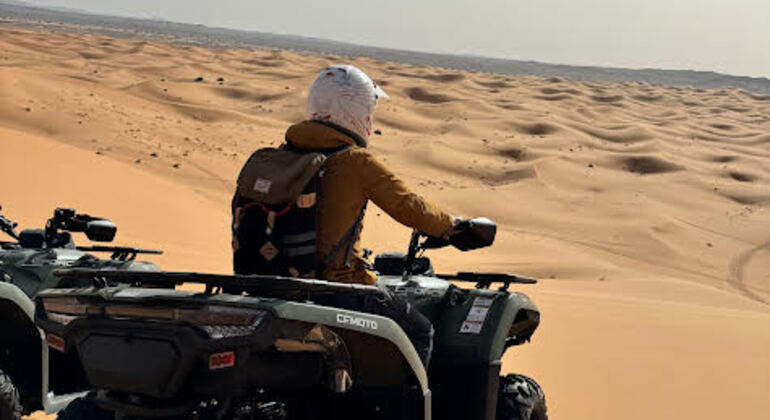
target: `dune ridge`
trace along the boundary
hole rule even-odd
[[[93,34],[58,33],[0,26],[0,199],[7,215],[36,227],[54,206],[70,203],[120,222],[120,238],[133,245],[165,248],[162,265],[171,270],[229,271],[228,203],[240,165],[255,148],[281,143],[286,125],[303,119],[306,90],[320,67],[347,60],[367,71],[393,98],[379,105],[371,150],[417,190],[461,216],[486,215],[501,224],[497,245],[470,255],[444,249],[432,254],[440,270],[512,271],[542,277],[541,284],[524,289],[543,309],[543,324],[534,341],[506,356],[504,368],[538,377],[547,391],[553,418],[752,418],[770,408],[765,395],[770,386],[770,187],[770,100],[731,87],[708,90],[653,85],[645,82],[584,82],[558,78],[486,74],[334,56],[315,56],[270,49],[212,49]],[[377,252],[404,249],[408,232],[375,208],[367,213],[364,241]],[[126,194],[100,194],[98,188],[110,188]]]

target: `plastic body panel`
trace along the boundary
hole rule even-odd
[[[403,387],[405,383],[418,385],[423,411],[431,407],[423,401],[430,396],[426,373],[415,350],[402,330],[390,319],[373,315],[310,304],[232,295],[206,295],[185,291],[115,287],[102,289],[56,289],[42,292],[40,297],[79,296],[81,300],[102,304],[135,304],[156,307],[182,305],[189,308],[197,305],[214,304],[251,308],[270,312],[269,316],[254,334],[236,338],[212,340],[195,327],[179,323],[141,322],[84,318],[78,319],[65,326],[47,319],[39,302],[37,322],[44,330],[66,338],[68,352],[76,351],[92,384],[97,387],[173,401],[188,400],[221,393],[238,394],[254,388],[297,390],[319,387],[328,377],[326,362],[319,354],[279,353],[271,346],[299,324],[308,330],[315,325],[322,325],[345,336],[349,346],[369,346],[370,351],[363,353],[353,366],[353,374],[362,389],[367,384]],[[235,350],[237,363],[234,368],[209,371],[206,359],[211,353]],[[384,351],[389,352],[394,369],[377,370],[377,354]],[[363,326],[342,322],[342,316],[364,318],[369,321]],[[152,353],[157,360],[153,362],[154,370],[136,367]]]
[[[10,360],[2,362],[22,371],[14,381],[20,389],[25,412],[43,409],[50,413],[59,409],[78,395],[58,396],[48,391],[56,389],[59,394],[80,391],[86,383],[77,373],[77,364],[73,367],[70,360],[54,355],[50,358],[42,334],[34,323],[35,306],[32,299],[42,290],[61,286],[61,279],[53,275],[53,270],[77,264],[118,269],[159,271],[156,265],[147,262],[100,260],[85,252],[67,248],[31,249],[14,246],[0,248],[0,324],[10,337],[3,337],[0,343],[0,352],[4,351]],[[57,381],[50,381],[50,371],[58,371]],[[2,348],[3,344],[11,346],[7,351]]]
[[[327,394],[330,400],[367,401],[373,392],[390,392],[391,397],[403,394],[413,410],[418,410],[421,414],[402,418],[430,420],[432,412],[439,419],[494,420],[496,407],[501,357],[514,320],[521,310],[537,312],[537,308],[524,294],[482,289],[462,289],[437,277],[417,276],[406,283],[395,277],[386,277],[381,280],[392,292],[408,299],[432,320],[436,329],[434,351],[429,380],[416,352],[403,331],[389,318],[302,302],[228,294],[200,294],[190,291],[120,286],[107,288],[53,289],[42,292],[41,298],[68,296],[103,305],[146,305],[154,307],[191,307],[214,304],[257,309],[269,312],[270,316],[264,327],[251,336],[221,341],[210,339],[195,327],[176,323],[81,318],[65,326],[49,321],[38,312],[38,326],[65,337],[71,348],[79,350],[84,364],[92,382],[101,387],[177,402],[220,393],[239,394],[253,387],[266,387],[273,391],[308,392],[307,399],[318,398],[317,390],[328,374],[326,361],[317,354],[278,354],[273,346],[276,339],[282,337],[296,325],[312,326],[321,325],[338,334],[349,348],[353,366],[354,388],[346,395]],[[144,372],[144,376],[124,375],[123,382],[109,378],[120,375],[119,368],[110,367],[103,355],[95,354],[121,345],[128,340],[139,344],[145,339],[149,350],[132,349],[132,343],[119,352],[127,367],[147,358],[146,352],[156,355],[162,368]],[[205,364],[208,354],[224,350],[236,350],[238,363],[234,369],[209,371]],[[477,299],[484,300],[486,309],[481,328],[475,332],[460,332],[477,303]],[[415,402],[405,396],[416,384],[421,399]],[[345,322],[351,317],[365,319],[360,323]]]

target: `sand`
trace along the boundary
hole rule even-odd
[[[287,125],[302,119],[306,90],[318,70],[329,63],[349,61],[371,74],[393,98],[381,104],[374,124],[383,134],[372,137],[372,150],[415,189],[459,216],[489,216],[501,225],[496,245],[471,254],[446,249],[431,254],[440,270],[508,271],[541,277],[539,285],[516,287],[530,295],[542,309],[542,324],[531,343],[506,354],[503,369],[535,376],[545,388],[553,419],[762,418],[770,409],[770,149],[770,98],[734,89],[703,90],[638,83],[577,82],[558,78],[518,77],[454,71],[371,60],[308,55],[276,50],[213,50],[94,35],[58,34],[0,27],[0,200],[5,214],[27,227],[39,227],[56,206],[73,206],[90,214],[109,217],[120,226],[115,243],[165,249],[165,255],[151,258],[167,269],[229,272],[229,199],[239,167],[254,148],[280,143]],[[367,214],[364,241],[377,252],[403,249],[409,233],[374,207]]]

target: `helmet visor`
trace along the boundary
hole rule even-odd
[[[376,82],[372,82],[374,86],[375,92],[375,96],[377,100],[381,99],[385,99],[389,100],[391,98],[390,97]]]

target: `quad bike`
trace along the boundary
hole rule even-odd
[[[110,242],[115,237],[116,226],[107,220],[77,213],[72,209],[58,208],[44,229],[26,229],[17,234],[15,223],[0,214],[0,230],[14,241],[0,241],[0,420],[17,420],[22,415],[41,409],[52,412],[64,406],[76,396],[75,392],[84,390],[87,385],[81,372],[71,370],[72,366],[79,367],[60,354],[52,354],[49,361],[48,347],[43,342],[43,336],[34,323],[34,297],[42,290],[63,286],[71,288],[74,284],[53,275],[53,270],[68,267],[109,268],[119,270],[159,270],[151,263],[133,261],[136,255],[142,253],[160,253],[156,251],[119,247],[76,247],[72,240],[71,232],[83,232],[92,241]],[[49,368],[57,372],[58,383],[49,383]],[[95,257],[94,252],[109,252],[113,256],[107,260]],[[49,393],[50,385],[55,385],[59,390],[60,396]]]
[[[534,279],[515,275],[481,273],[435,274],[429,259],[420,255],[426,249],[446,246],[450,243],[414,232],[407,254],[386,254],[376,257],[375,266],[380,275],[379,287],[270,276],[228,276],[196,273],[140,272],[70,268],[56,272],[64,281],[91,282],[91,287],[43,291],[36,305],[36,320],[54,351],[79,362],[93,391],[58,413],[61,420],[141,418],[190,419],[284,419],[515,420],[547,419],[545,398],[539,385],[523,375],[500,376],[501,357],[508,348],[528,342],[539,323],[539,310],[523,293],[507,291],[511,283],[535,283]],[[434,355],[427,371],[403,330],[390,318],[318,304],[327,296],[345,296],[355,299],[386,299],[389,294],[404,296],[435,325]],[[497,227],[486,218],[466,221],[461,233],[452,237],[455,247],[465,250],[491,245]],[[183,283],[205,284],[205,292],[171,289]],[[464,282],[475,283],[475,288],[465,289],[455,285]]]

